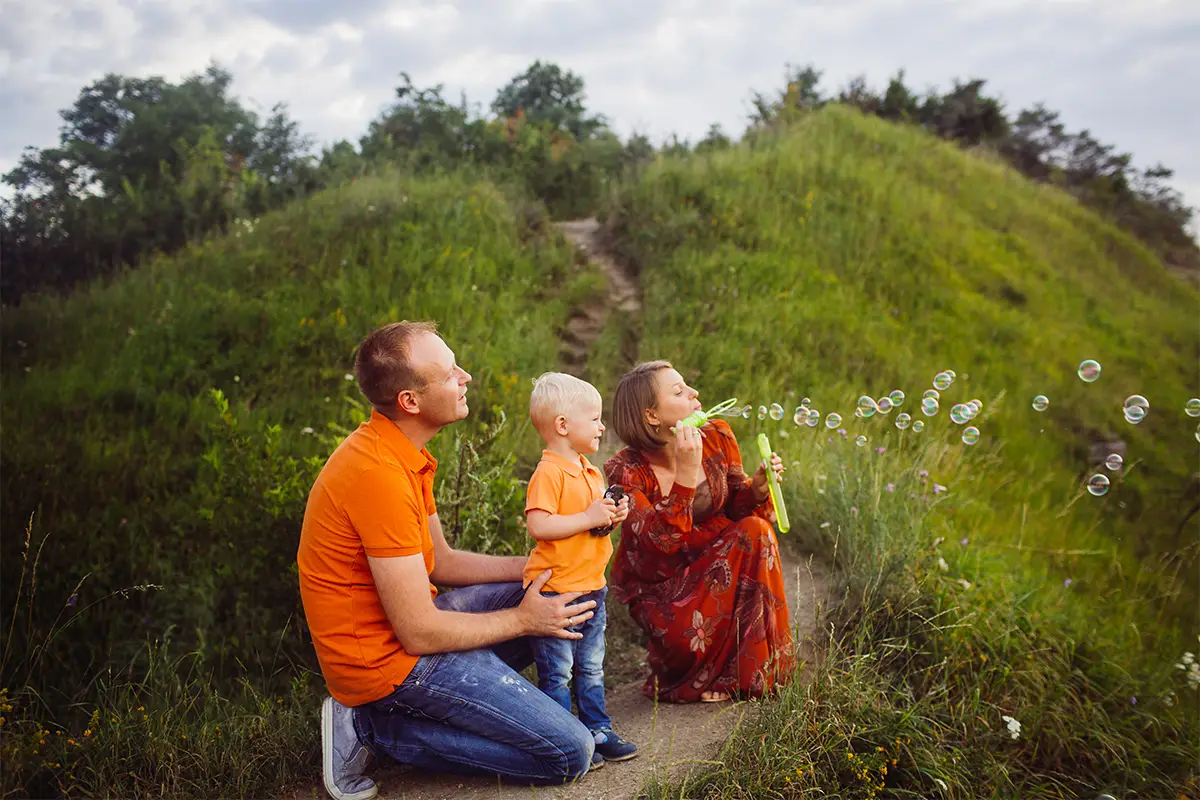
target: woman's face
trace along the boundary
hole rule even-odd
[[[702,409],[698,399],[698,393],[686,383],[678,371],[673,368],[658,370],[655,376],[657,404],[656,408],[646,410],[647,420],[651,425],[660,424],[663,430],[668,430],[680,420],[697,410]]]

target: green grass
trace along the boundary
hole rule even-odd
[[[954,796],[1064,796],[1107,786],[1159,796],[1195,779],[1198,704],[1173,664],[1197,643],[1196,520],[1180,532],[1200,452],[1184,403],[1200,387],[1200,297],[1138,244],[1065,197],[917,132],[834,107],[731,151],[687,161],[663,160],[618,190],[605,217],[625,258],[639,269],[647,301],[640,359],[668,358],[699,388],[706,406],[733,394],[755,405],[779,402],[789,409],[784,422],[733,422],[741,439],[765,429],[792,467],[791,512],[795,534],[836,565],[849,595],[830,657],[813,686],[792,691],[730,745],[724,766],[698,787],[656,787],[654,796],[801,796],[801,784],[854,797],[874,796],[857,769],[865,748],[881,764],[902,731],[909,758],[889,772],[885,785],[898,796],[928,796],[934,776],[957,786]],[[1104,498],[1084,493],[1090,443],[1118,438],[1127,444],[1126,465]],[[928,426],[920,435],[893,427],[898,411],[865,420],[852,417],[858,395],[881,396],[898,387],[908,394],[903,410]],[[837,410],[848,435],[793,425],[790,410],[805,396],[824,414]],[[965,447],[948,410],[975,397],[983,402],[980,443]],[[918,400],[942,368],[959,375],[933,419],[921,415]],[[950,490],[920,515],[909,511],[920,466]],[[1151,399],[1151,416],[1135,428],[1122,420],[1122,401],[1135,391]],[[1102,378],[1085,385],[1074,372],[1086,357],[1102,362]],[[1007,744],[1001,714],[1023,721],[1022,745]],[[1029,407],[1039,392],[1050,396],[1050,410],[1040,414]],[[950,571],[931,568],[935,538]]]
[[[307,492],[329,451],[367,413],[348,375],[357,341],[377,325],[398,319],[433,319],[472,377],[472,419],[430,443],[441,468],[436,498],[449,535],[460,546],[496,552],[524,552],[523,482],[541,450],[526,413],[531,378],[556,365],[559,327],[572,303],[596,289],[597,270],[576,264],[573,251],[527,201],[464,174],[413,179],[389,173],[322,194],[261,219],[253,229],[199,243],[174,258],[155,260],[65,298],[27,298],[18,309],[6,309],[3,321],[2,480],[2,686],[9,689],[5,748],[29,755],[28,738],[44,728],[62,728],[81,740],[93,707],[112,708],[119,699],[102,679],[117,673],[152,696],[168,691],[149,669],[147,643],[168,635],[164,658],[192,654],[197,666],[189,692],[213,692],[230,703],[179,706],[174,728],[195,738],[227,712],[226,732],[235,727],[242,689],[294,705],[293,679],[316,669],[296,590],[295,553]],[[204,781],[179,764],[209,756],[186,752],[174,730],[161,749],[138,749],[85,777],[77,766],[74,793],[191,794],[187,780]],[[256,776],[200,794],[266,794],[271,781],[318,768],[307,749],[288,748],[283,765],[268,763],[265,743]],[[7,758],[0,793],[48,790],[46,763],[64,763],[70,752],[43,759]],[[303,724],[286,733],[308,742],[315,733],[315,699]],[[210,779],[222,769],[215,762],[202,767]],[[164,768],[179,780],[159,780]]]

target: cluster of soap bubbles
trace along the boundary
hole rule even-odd
[[[1135,425],[1140,424],[1149,413],[1150,405],[1146,397],[1139,394],[1134,394],[1127,397],[1123,404],[1122,413],[1127,423]],[[1086,359],[1080,363],[1077,369],[1077,376],[1086,383],[1094,383],[1102,374],[1102,365],[1094,359]],[[1100,471],[1090,477],[1086,484],[1087,491],[1094,496],[1101,496],[1107,493],[1111,484],[1110,479]],[[1105,458],[1104,467],[1111,472],[1117,472],[1123,468],[1123,457],[1117,453],[1113,453]],[[1184,405],[1184,413],[1190,417],[1200,417],[1200,398],[1190,398]],[[1039,394],[1033,397],[1031,405],[1035,411],[1044,412],[1049,406],[1049,400],[1046,395]],[[1198,425],[1194,437],[1200,442],[1200,425]]]

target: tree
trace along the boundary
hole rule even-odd
[[[492,112],[503,118],[515,117],[520,111],[529,123],[548,123],[554,127],[567,131],[578,140],[587,139],[608,126],[606,120],[602,115],[590,116],[586,110],[583,78],[568,70],[564,72],[559,66],[538,60],[500,89],[491,106]]]

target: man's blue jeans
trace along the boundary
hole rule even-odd
[[[529,638],[519,638],[487,648],[422,656],[402,684],[387,697],[357,708],[354,721],[361,741],[396,760],[428,771],[504,777],[523,782],[549,784],[575,779],[589,770],[595,739],[582,723],[517,673],[532,662]],[[434,601],[440,609],[464,612],[486,612],[517,606],[525,593],[519,581],[466,587],[439,594]]]
[[[574,693],[580,721],[592,732],[611,730],[612,724],[606,710],[603,667],[605,651],[606,607],[607,587],[584,594],[572,602],[597,601],[593,617],[570,629],[584,634],[580,640],[539,637],[532,639],[533,656],[537,666],[539,688],[567,711],[571,712],[571,691],[567,684],[574,676]],[[548,597],[557,593],[544,592]]]

